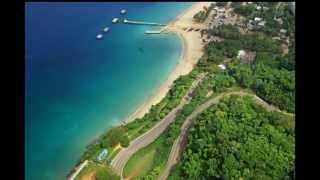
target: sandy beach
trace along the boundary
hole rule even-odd
[[[179,60],[173,71],[169,75],[167,79],[163,82],[153,95],[148,98],[135,112],[125,119],[126,123],[142,117],[150,110],[151,106],[156,104],[160,102],[164,98],[166,94],[170,89],[173,83],[179,76],[188,74],[193,68],[196,64],[203,53],[203,48],[204,44],[202,43],[200,35],[200,31],[184,31],[183,28],[188,27],[193,27],[200,28],[204,27],[204,24],[195,23],[193,20],[193,16],[198,12],[203,9],[204,6],[209,6],[211,2],[197,2],[181,14],[174,20],[168,24],[165,28],[167,32],[172,32],[177,34],[181,38],[182,44],[182,52]]]

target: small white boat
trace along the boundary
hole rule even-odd
[[[122,14],[126,14],[127,10],[126,12],[126,9],[123,9],[119,12]]]
[[[103,37],[103,35],[101,34],[99,34],[95,37],[98,39],[102,39]]]
[[[127,23],[128,21],[129,20],[125,19],[124,18],[123,23]]]
[[[119,20],[119,18],[113,18],[112,23],[117,23]]]
[[[108,26],[107,28],[106,26],[103,30],[103,32],[108,32],[109,30]]]

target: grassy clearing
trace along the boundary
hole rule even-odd
[[[133,155],[131,157],[128,161],[124,168],[123,175],[124,173],[124,177],[136,178],[140,178],[147,174],[149,171],[153,169],[153,162],[155,159],[155,157],[159,158],[159,150],[162,147],[165,140],[164,136],[161,136],[158,138],[152,143],[146,147],[141,149]]]

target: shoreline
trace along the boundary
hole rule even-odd
[[[169,32],[175,33],[178,36],[182,43],[182,47],[179,59],[177,63],[164,82],[162,82],[152,95],[147,98],[135,111],[128,116],[119,122],[129,123],[133,121],[137,118],[141,118],[147,113],[148,113],[152,106],[158,104],[166,95],[169,91],[174,81],[182,75],[185,75],[192,71],[194,66],[199,60],[203,53],[202,49],[203,47],[200,36],[200,32],[187,32],[182,30],[179,26],[184,26],[186,27],[194,25],[193,19],[193,15],[201,10],[203,6],[207,6],[212,2],[197,2],[190,7],[185,10],[170,22],[168,24],[165,28]]]
[[[204,25],[193,22],[193,15],[202,10],[203,6],[208,6],[213,2],[196,2],[168,23],[168,25],[164,27],[169,33],[175,33],[179,37],[182,46],[180,55],[178,61],[173,69],[167,77],[145,101],[136,108],[133,113],[131,113],[126,117],[122,119],[117,122],[112,123],[113,125],[107,129],[109,129],[118,126],[124,123],[129,123],[133,121],[138,118],[142,118],[146,113],[148,113],[152,106],[157,104],[164,98],[171,88],[174,81],[182,75],[185,75],[191,72],[196,64],[203,54],[203,49],[204,45],[201,40],[200,32],[193,31],[189,32],[182,29],[184,27],[190,27],[194,25],[195,27],[199,27],[199,25]],[[97,139],[99,139],[101,135],[98,135],[95,139],[86,146],[90,146]],[[73,172],[69,172],[69,177]],[[75,166],[71,171],[74,171]]]

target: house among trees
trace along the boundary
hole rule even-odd
[[[97,160],[100,161],[104,160],[107,156],[108,152],[108,150],[107,149],[103,149],[99,154],[97,157]]]
[[[285,34],[287,33],[287,30],[285,29],[280,29],[280,33]]]
[[[255,26],[253,23],[253,20],[249,20],[248,25],[247,23],[247,27],[249,30],[253,30]]]
[[[285,39],[286,37],[287,30],[285,29],[280,29],[280,38]]]
[[[281,26],[283,23],[283,22],[282,18],[278,18],[274,17],[275,22],[276,20]]]
[[[245,6],[247,5],[247,2],[241,2],[243,3],[240,5]]]
[[[274,40],[280,40],[282,39],[278,36],[274,37],[271,38]]]
[[[208,41],[211,42],[220,42],[224,40],[220,37],[211,35],[209,36],[207,36]]]
[[[225,70],[226,68],[227,67],[223,64],[219,64],[218,66],[221,70]]]
[[[263,19],[259,17],[256,17],[255,16],[254,21],[259,22]]]
[[[243,50],[239,50],[238,53],[237,58],[239,59],[243,56],[245,55],[245,51]]]
[[[265,21],[262,21],[258,23],[258,26],[265,26],[266,21],[265,23]]]
[[[237,58],[240,59],[241,62],[244,63],[248,64],[249,62],[249,64],[253,62],[255,58],[256,54],[255,52],[247,51],[243,50],[239,50],[238,53]]]
[[[264,6],[263,5],[262,10],[267,11],[265,10],[269,10],[269,8]]]

